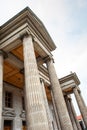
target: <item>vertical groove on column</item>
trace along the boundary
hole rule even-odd
[[[54,98],[51,90],[52,101],[55,114],[56,121],[58,129],[58,130],[62,130],[61,127],[60,121],[59,118],[58,113],[56,109]]]
[[[49,127],[49,130],[53,130],[51,118],[50,113],[49,107],[46,94],[44,83],[43,79],[41,82],[42,86],[42,91],[45,105],[47,115]]]
[[[60,84],[59,85],[59,81],[57,77],[53,63],[53,61],[52,60],[48,60],[47,62],[47,66],[49,73],[50,80],[51,82],[53,95],[55,100],[56,108],[57,106],[57,111],[58,111],[61,124],[62,129],[65,130],[73,130],[73,129],[70,118],[69,117],[69,116],[66,106],[63,95]]]
[[[27,36],[29,37],[24,37],[23,40],[24,57],[24,61],[25,73],[25,92],[26,106],[26,110],[27,124],[28,130],[49,130],[48,123],[47,119],[46,112],[43,99],[40,81],[39,76],[36,60],[35,56],[34,49],[32,41],[32,36]]]
[[[86,105],[83,98],[81,94],[81,91],[79,94],[83,103],[84,106],[87,110]]]
[[[3,57],[0,53],[0,130],[2,129],[2,101],[3,89]]]
[[[75,89],[74,87],[73,91],[75,95],[77,102],[78,105],[83,118],[86,128],[87,128],[87,112],[86,108],[85,108],[80,96],[76,87]]]
[[[82,130],[80,126],[78,119],[77,121],[77,117],[73,104],[71,99],[70,103],[73,115],[77,126],[78,130]]]
[[[65,99],[67,107],[70,117],[72,124],[74,130],[78,130],[76,124],[75,120],[74,119],[74,118],[71,107],[70,102],[71,99],[69,97],[65,96]]]

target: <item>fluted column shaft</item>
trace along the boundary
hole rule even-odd
[[[71,99],[70,102],[70,103],[73,115],[77,126],[78,130],[82,130],[78,120],[77,121],[77,117],[73,104]]]
[[[84,107],[87,109],[86,105],[83,98],[81,94],[81,92],[79,92],[79,94],[83,103]]]
[[[54,98],[52,93],[51,91],[52,101],[53,107],[55,115],[56,122],[58,130],[61,130],[61,126],[59,118],[58,113],[56,109]]]
[[[73,129],[74,130],[78,130],[76,125],[72,111],[70,103],[70,99],[66,96],[65,95],[65,99],[67,107],[70,117],[72,123]]]
[[[49,107],[47,97],[44,84],[44,80],[42,79],[41,78],[42,91],[43,96],[44,100],[44,102],[46,110],[48,121],[49,126],[49,130],[53,130],[52,124],[52,120],[51,119]]]
[[[0,130],[2,130],[2,100],[3,96],[2,98],[3,94],[3,56],[1,50],[0,53]]]
[[[49,74],[50,80],[52,87],[52,91],[55,101],[55,105],[56,103],[57,110],[59,114],[59,118],[62,126],[62,130],[73,130],[73,129],[69,115],[67,110],[63,95],[60,84],[59,85],[59,80],[58,80],[56,72],[53,64],[53,60],[52,59],[48,59],[46,63],[47,63],[47,66]]]
[[[31,35],[27,36],[24,36],[23,41],[24,60],[25,79],[25,89],[26,111],[27,126],[27,130],[49,130],[48,123],[44,101],[42,93],[42,90],[40,82],[38,69],[36,61],[36,57],[35,56],[33,44],[32,37]]]
[[[75,97],[77,101],[77,103],[79,107],[81,113],[86,127],[87,129],[87,112],[86,108],[85,108],[81,98],[77,89],[78,88],[74,88],[73,91],[75,95]]]

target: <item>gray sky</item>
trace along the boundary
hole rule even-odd
[[[87,15],[87,0],[42,0],[30,0],[32,1],[26,0],[2,0],[0,6],[0,25],[2,25],[4,23],[27,6],[29,6],[35,14],[39,17],[46,27],[48,31],[55,43],[57,47],[57,49],[53,53],[55,61],[55,67],[59,78],[60,78],[66,75],[70,74],[71,71],[76,73],[81,82],[81,85],[79,86],[82,92],[82,95],[87,105],[87,60]],[[74,103],[78,114],[79,114],[78,109],[76,105],[76,103]]]

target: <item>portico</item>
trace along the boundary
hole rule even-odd
[[[87,128],[86,122],[87,120],[87,111],[85,103],[81,94],[81,91],[79,87],[80,83],[80,82],[76,74],[77,73],[71,73],[71,74],[64,77],[60,79],[60,83],[63,91],[66,103],[69,114],[73,125],[74,130],[77,129],[75,130],[79,129],[79,130],[81,129],[76,118],[76,114],[74,108],[70,94],[74,94],[75,97],[80,111],[83,118],[84,123]],[[75,123],[76,121],[76,125]]]
[[[59,80],[56,73],[53,63],[53,58],[52,53],[56,48],[56,46],[50,36],[43,24],[31,10],[27,7],[3,25],[1,26],[0,31],[0,100],[0,107],[1,105],[0,112],[0,126],[1,126],[0,130],[6,129],[4,128],[6,119],[7,121],[7,126],[9,130],[10,130],[12,126],[12,130],[17,130],[26,129],[26,124],[27,126],[27,130],[74,130],[70,115],[67,109],[66,102],[65,104],[64,94],[69,94],[73,92],[75,93],[74,88],[77,88],[77,85],[79,85],[79,81],[75,74],[73,79],[73,74],[69,76],[68,77],[72,76],[71,77],[71,81],[66,79],[68,79],[67,76],[64,80],[64,78]],[[24,108],[24,99],[25,101],[25,111]],[[84,122],[86,118],[87,117],[84,117]],[[10,124],[10,127],[8,127],[8,124]]]
[[[1,94],[3,90],[2,81],[3,83],[3,81],[8,84],[12,85],[21,89],[24,89],[26,112],[27,125],[27,129],[42,129],[49,130],[50,127],[48,121],[48,117],[47,117],[45,105],[40,82],[40,77],[38,68],[43,65],[45,58],[49,56],[49,55],[52,56],[51,51],[53,51],[56,47],[48,33],[41,21],[39,20],[29,8],[26,8],[2,26],[0,30],[0,50],[6,54],[7,56],[5,60],[1,55],[1,76],[4,78],[1,78]],[[0,116],[1,119],[3,117],[1,116]],[[62,97],[63,99],[63,95],[61,95]],[[1,111],[0,113],[2,113],[2,109]]]

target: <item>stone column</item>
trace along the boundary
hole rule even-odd
[[[3,93],[3,54],[1,50],[0,51],[0,130],[2,130],[2,107]]]
[[[80,96],[79,92],[78,92],[77,88],[74,88],[73,90],[75,97],[77,101],[77,103],[78,105],[82,116],[86,127],[87,129],[87,112],[86,108],[85,108]]]
[[[51,119],[49,107],[46,94],[44,83],[44,80],[42,79],[40,79],[42,87],[42,92],[44,100],[44,103],[46,110],[48,121],[49,126],[49,130],[53,130],[52,124],[52,120]]]
[[[59,115],[59,117],[61,124],[62,130],[73,130],[72,124],[67,110],[63,95],[59,81],[57,77],[57,75],[53,64],[53,60],[50,56],[48,59],[46,59],[47,66],[49,74],[49,76],[52,88],[51,87],[53,95],[53,96],[55,100],[55,104]]]
[[[70,117],[72,123],[73,129],[74,130],[78,130],[76,125],[74,117],[72,111],[70,103],[70,99],[71,100],[66,94],[65,99],[65,100],[67,107]]]
[[[83,98],[81,94],[81,91],[79,89],[79,94],[82,101],[85,108],[86,108],[87,110],[86,105]]]
[[[70,103],[73,115],[77,126],[78,130],[82,130],[80,126],[78,119],[77,121],[77,116],[72,102],[72,99],[70,99]]]
[[[26,105],[25,104],[26,108],[26,112],[27,126],[27,130],[49,130],[48,122],[47,118],[46,111],[44,103],[43,95],[42,94],[42,90],[40,82],[38,68],[37,66],[35,54],[33,44],[32,36],[31,35],[27,35],[23,37],[23,44],[24,58],[24,62],[25,78],[25,97],[26,103],[25,101]]]
[[[59,118],[58,113],[56,109],[54,98],[52,92],[51,90],[52,102],[55,115],[56,122],[58,130],[62,130],[61,127],[60,121]]]

